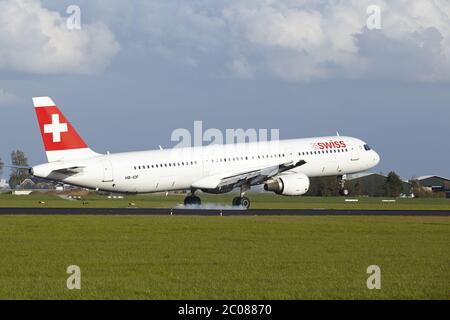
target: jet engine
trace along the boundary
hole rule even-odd
[[[308,190],[310,185],[310,180],[305,174],[301,173],[296,173],[294,174],[290,174],[280,175],[267,180],[264,186],[264,191],[272,191],[279,195],[296,196],[305,194]]]

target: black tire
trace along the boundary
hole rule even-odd
[[[185,206],[193,204],[192,203],[192,197],[190,196],[188,196],[184,198],[184,204]]]
[[[250,200],[246,197],[241,197],[239,203],[240,201],[240,205],[246,209],[249,209],[250,205]]]
[[[185,206],[190,205],[201,205],[201,199],[199,197],[190,195],[192,196],[189,196],[185,197],[184,202],[184,204]]]
[[[201,199],[199,197],[195,196],[191,197],[193,198],[193,203],[191,204],[197,205],[201,205]]]
[[[240,197],[234,197],[232,201],[232,205],[235,206],[239,206],[240,204]]]

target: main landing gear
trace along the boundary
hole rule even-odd
[[[200,205],[201,203],[201,199],[193,194],[186,196],[184,200],[184,205]]]
[[[247,197],[243,196],[241,197],[237,197],[233,198],[232,203],[233,206],[241,206],[247,209],[250,207],[250,201]]]
[[[246,197],[244,195],[245,192],[250,189],[250,185],[242,185],[240,189],[240,196],[236,197],[234,197],[232,201],[232,205],[242,207],[247,210],[250,206],[250,200]],[[184,200],[184,204],[185,206],[192,205],[201,205],[201,199],[197,196],[195,194],[195,190],[191,190],[190,194],[186,196]]]
[[[238,197],[233,198],[232,203],[233,206],[240,206],[246,209],[248,209],[250,206],[250,200],[246,197],[244,195],[246,191],[250,190],[250,184],[243,184],[240,188],[240,196]]]

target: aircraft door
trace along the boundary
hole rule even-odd
[[[110,160],[104,160],[100,163],[102,163],[103,173],[103,182],[110,182],[114,181],[113,174],[113,169],[112,164]]]
[[[356,161],[359,160],[359,153],[358,146],[354,145],[352,145],[351,150],[351,159],[352,161]]]
[[[208,159],[204,159],[203,162],[203,176],[207,176],[211,174],[212,168],[213,163],[211,162],[215,160]]]

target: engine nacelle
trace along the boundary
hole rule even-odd
[[[282,175],[269,179],[264,185],[264,190],[268,191],[272,191],[277,194],[291,196],[296,196],[305,194],[308,190],[310,185],[310,180],[305,174],[301,173],[295,174],[288,174]]]

